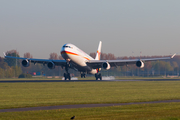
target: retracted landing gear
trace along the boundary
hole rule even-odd
[[[97,80],[99,79],[102,80],[102,76],[101,73],[99,73],[95,74],[96,81]]]

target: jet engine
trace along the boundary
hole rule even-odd
[[[25,67],[29,67],[30,66],[30,62],[26,59],[24,60],[22,60],[22,65]]]
[[[144,63],[140,60],[136,62],[136,66],[140,68],[143,68],[144,67]]]
[[[104,62],[102,65],[103,68],[107,70],[111,69],[110,68],[110,64],[108,62]]]
[[[50,69],[54,69],[55,68],[55,64],[52,62],[48,62],[50,63],[47,63],[48,68]]]

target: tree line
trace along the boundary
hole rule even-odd
[[[123,66],[113,67],[109,70],[107,71],[102,69],[102,75],[117,76],[156,76],[179,75],[180,60],[180,56],[178,55],[173,58],[174,59],[169,60],[159,61],[147,62],[145,63],[145,67],[141,69],[137,67],[136,66],[136,65]],[[47,65],[39,64],[32,64],[28,67],[23,67],[21,63],[21,60],[0,57],[0,78],[16,78],[23,73],[28,73],[34,75],[53,76],[62,76],[65,71],[65,70],[60,67],[61,66],[56,66],[55,69],[48,69]],[[107,60],[126,59],[134,59],[147,58],[164,57],[168,57],[166,56],[134,56],[126,57],[128,56],[120,57],[116,57],[114,54],[110,53],[101,53],[101,59],[103,60]],[[62,57],[56,53],[51,53],[49,57],[49,59],[60,60],[64,59]],[[6,55],[9,56],[19,57],[19,53],[15,50],[11,50],[6,52]],[[68,71],[73,74],[71,75],[73,76],[80,76],[79,72],[72,70]],[[33,57],[28,51],[26,54],[25,52],[23,57],[28,58],[33,58]],[[97,53],[90,53],[91,57],[95,58],[96,54]]]

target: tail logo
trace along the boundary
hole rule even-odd
[[[100,56],[101,52],[97,51],[98,59],[99,60],[100,60]]]

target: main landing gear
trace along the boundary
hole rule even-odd
[[[96,81],[97,80],[99,79],[102,80],[102,76],[101,73],[99,73],[95,74]]]
[[[86,76],[85,72],[84,74],[83,72],[81,75],[81,78],[85,78]]]

